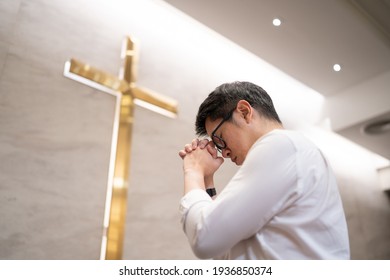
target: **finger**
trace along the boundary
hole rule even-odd
[[[194,150],[198,147],[199,141],[199,139],[193,139],[191,145],[192,145],[192,149]]]
[[[187,154],[185,150],[181,150],[179,151],[179,155],[183,160],[186,155]]]
[[[210,149],[209,151],[211,155],[215,158],[219,157],[218,156],[218,150],[217,150],[215,145],[214,142],[210,141],[208,145],[208,149]]]
[[[215,149],[215,145],[213,141],[209,141],[208,146],[210,146]]]
[[[212,145],[207,145],[207,149],[211,156],[215,159],[218,157],[218,153],[214,146]]]
[[[203,149],[208,145],[210,141],[207,139],[203,139],[199,141],[199,146],[202,150]]]
[[[187,153],[191,153],[193,149],[192,146],[192,144],[186,144],[184,148],[184,149]]]
[[[220,165],[222,165],[224,162],[224,158],[222,157],[217,157],[217,161],[218,160]]]

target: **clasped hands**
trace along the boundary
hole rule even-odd
[[[198,140],[200,139],[194,139],[191,143],[184,146],[184,149],[179,151],[179,155],[183,160],[183,165],[184,173],[191,172],[195,172],[204,176],[205,177],[213,176],[216,170],[221,166],[223,162],[223,158],[218,156],[218,153],[213,142],[206,139]]]

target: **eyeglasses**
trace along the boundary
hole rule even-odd
[[[223,123],[231,118],[235,108],[227,114],[219,124],[212,132],[211,134],[211,138],[214,144],[219,152],[222,153],[222,150],[226,148],[226,142],[220,137],[216,135],[215,136],[216,131],[220,128]]]

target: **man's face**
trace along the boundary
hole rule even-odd
[[[220,118],[216,120],[211,121],[208,117],[205,124],[207,133],[213,141],[215,143],[219,146],[225,147],[222,149],[222,156],[225,158],[229,158],[237,165],[242,165],[251,146],[249,142],[248,134],[238,122],[232,122],[232,118],[240,118],[239,114],[233,113],[232,117],[227,120]]]

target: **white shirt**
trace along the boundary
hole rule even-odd
[[[195,255],[200,258],[217,258],[222,257],[232,259],[350,259],[348,232],[343,208],[335,178],[329,165],[319,149],[297,132],[282,130],[274,130],[258,140],[251,148],[242,166],[216,199],[212,200],[206,192],[200,189],[190,191],[182,198],[180,209],[183,227]]]

